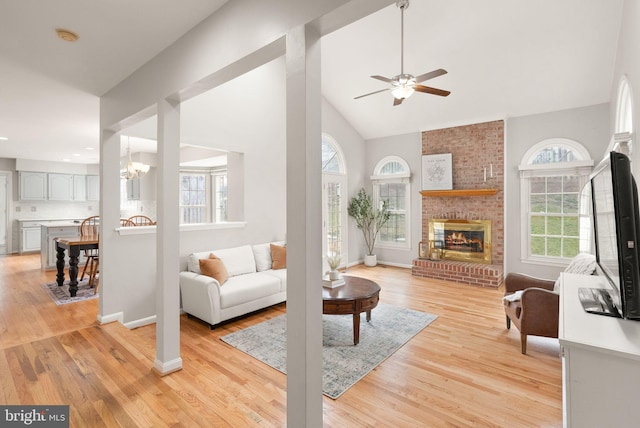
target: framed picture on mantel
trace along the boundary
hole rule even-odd
[[[452,190],[452,153],[445,154],[423,155],[422,158],[422,190]]]

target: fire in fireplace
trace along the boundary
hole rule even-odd
[[[491,264],[491,220],[462,220],[440,219],[431,219],[429,222],[429,240],[432,248],[441,249],[436,253],[439,258],[443,259],[485,263]]]

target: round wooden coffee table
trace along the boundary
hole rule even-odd
[[[371,310],[377,306],[379,299],[380,286],[376,283],[368,279],[358,277],[344,276],[345,284],[335,288],[331,288],[323,287],[322,295],[323,297],[323,314],[336,315],[353,315],[353,325],[354,345],[359,344],[360,313],[366,312],[366,319],[368,323],[371,319]]]

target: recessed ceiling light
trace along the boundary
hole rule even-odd
[[[73,153],[72,156],[77,157],[81,156],[81,155],[77,153]]]
[[[85,147],[85,150],[94,150],[94,148],[92,147]]]
[[[0,140],[8,140],[8,137],[4,137],[0,136]]]
[[[70,162],[72,160],[68,158],[63,158],[62,161],[66,162]]]
[[[70,42],[74,42],[78,40],[79,36],[75,33],[71,31],[66,29],[59,28],[55,30],[58,36],[58,37],[65,41]]]

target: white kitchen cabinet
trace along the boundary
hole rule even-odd
[[[54,201],[72,201],[74,198],[74,184],[73,175],[69,174],[48,173],[48,199]]]
[[[40,226],[38,222],[21,222],[20,225],[20,253],[23,253],[40,251],[41,247],[40,230]]]
[[[84,201],[87,199],[87,195],[86,176],[82,175],[73,175],[73,201]]]
[[[41,259],[41,264],[42,270],[51,270],[56,269],[57,255],[55,239],[58,238],[79,236],[79,223],[69,222],[60,222],[53,221],[42,223],[42,227],[40,239],[42,244]],[[84,252],[81,251],[78,265],[80,268],[85,264]],[[65,261],[68,266],[68,256]]]
[[[140,179],[129,179],[131,180],[127,180],[127,200],[139,200],[141,199],[140,190]]]
[[[86,199],[89,201],[95,201],[99,200],[100,195],[99,182],[99,175],[87,175],[86,178]]]
[[[47,173],[39,172],[19,171],[19,192],[20,200],[47,200]]]

